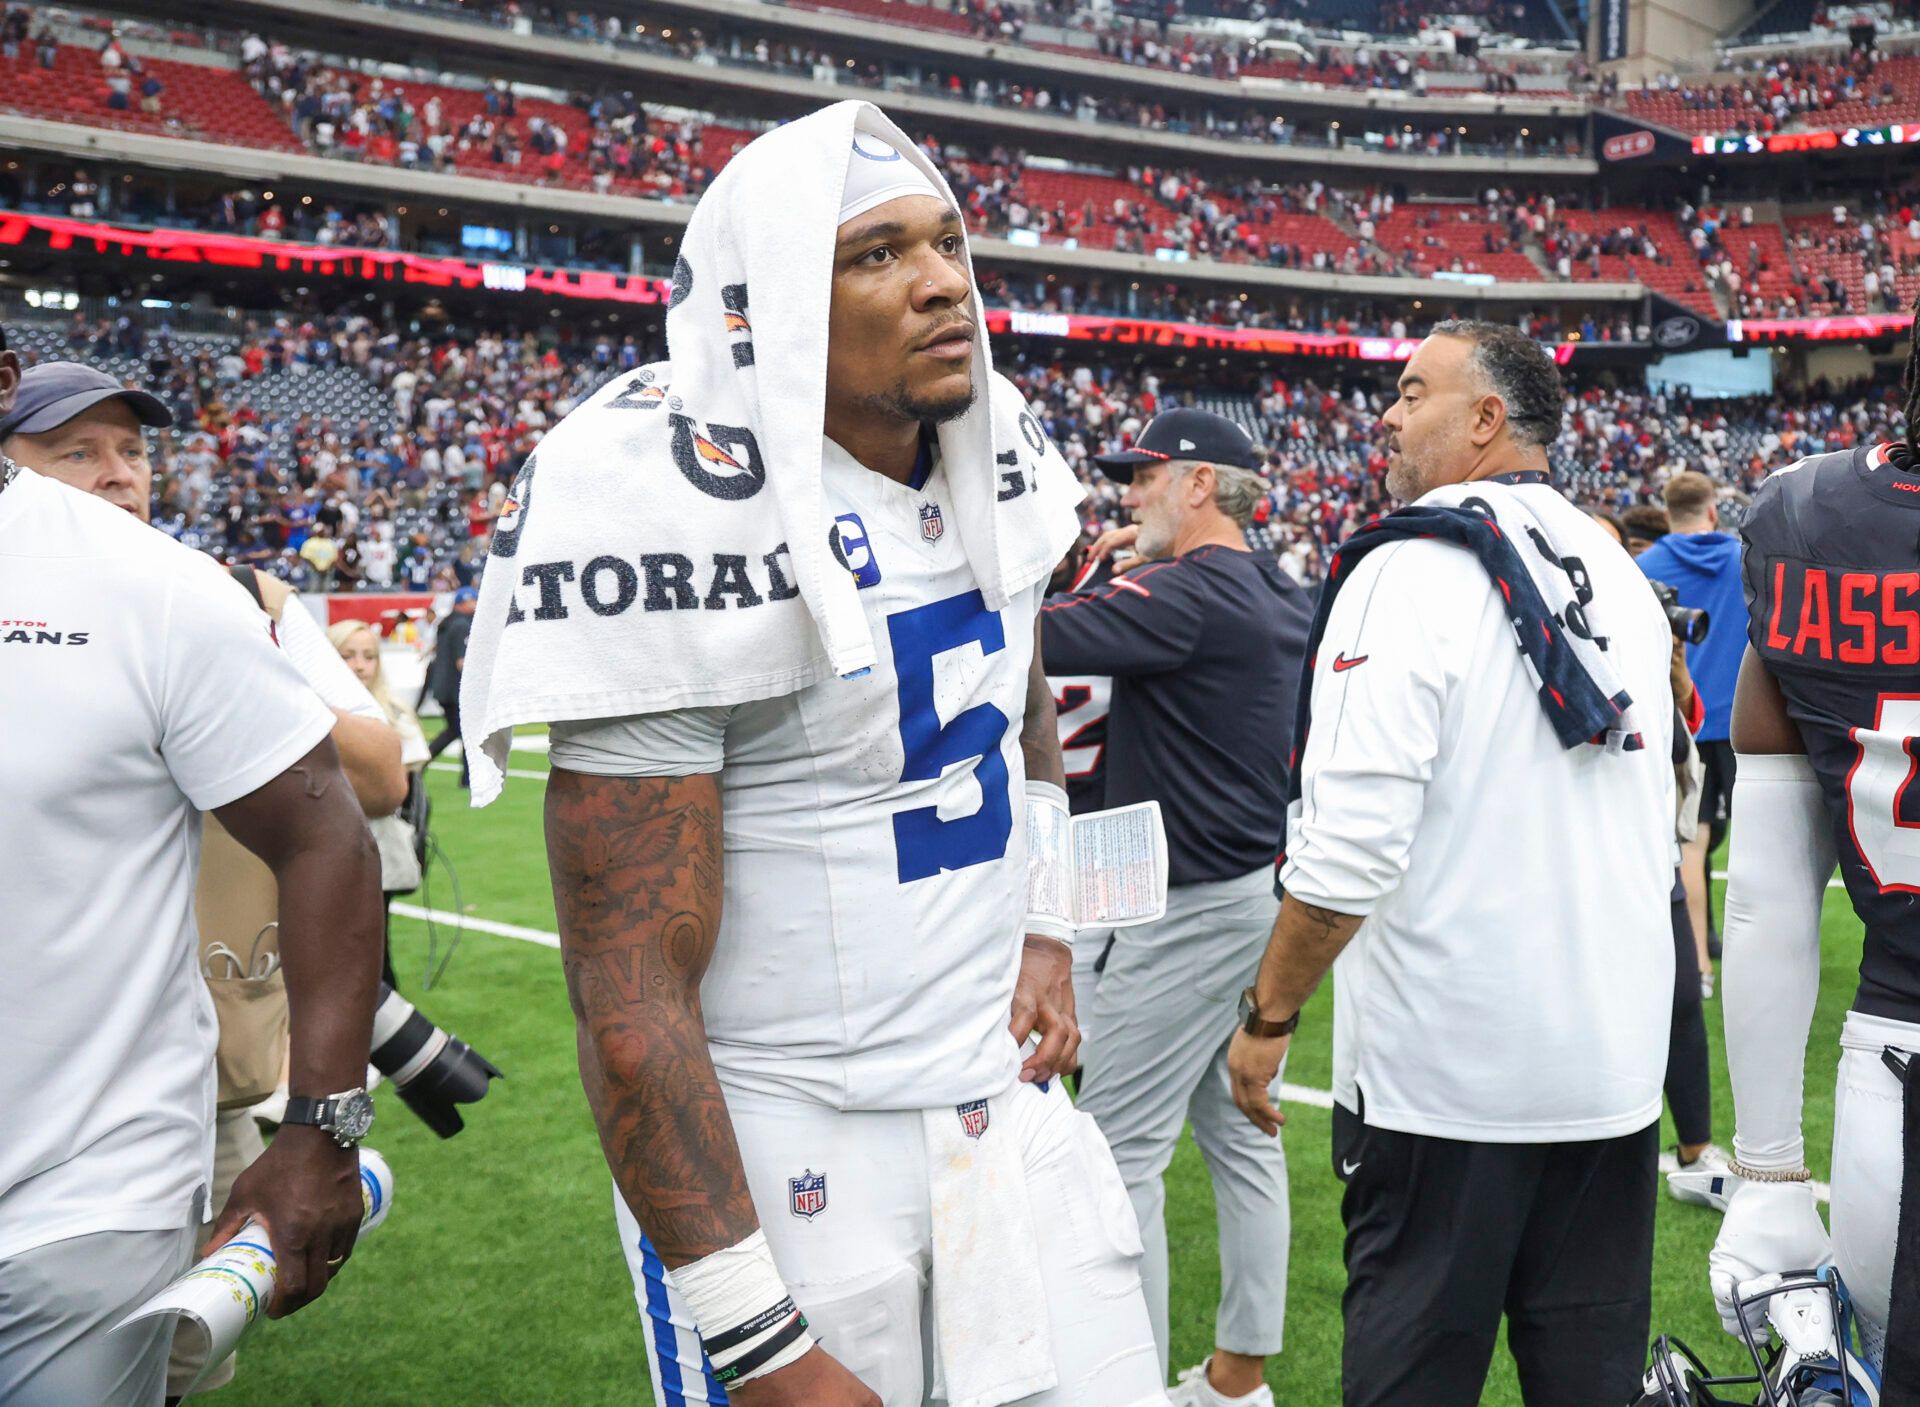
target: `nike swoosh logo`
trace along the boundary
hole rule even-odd
[[[1361,1162],[1354,1162],[1350,1163],[1343,1159],[1341,1165],[1342,1176],[1350,1177],[1358,1171],[1361,1166]]]
[[[1332,665],[1333,672],[1343,672],[1366,662],[1369,657],[1365,655],[1353,658],[1347,658],[1343,652],[1337,656]]]

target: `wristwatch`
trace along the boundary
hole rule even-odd
[[[341,1147],[354,1148],[364,1139],[373,1122],[374,1112],[372,1100],[364,1088],[356,1088],[322,1098],[295,1096],[289,1098],[281,1122],[285,1125],[313,1125],[328,1133]]]
[[[1260,1016],[1254,986],[1250,985],[1241,994],[1239,1005],[1240,1029],[1248,1035],[1264,1039],[1269,1039],[1290,1036],[1298,1026],[1301,1012],[1296,1011],[1284,1020],[1274,1021],[1264,1019]]]

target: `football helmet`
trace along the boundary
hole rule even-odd
[[[1633,1407],[1879,1407],[1879,1373],[1856,1352],[1852,1303],[1835,1269],[1764,1275],[1742,1286],[1738,1301],[1743,1341],[1755,1371],[1722,1377],[1711,1374],[1697,1355],[1680,1340],[1663,1334],[1652,1346],[1651,1363]]]

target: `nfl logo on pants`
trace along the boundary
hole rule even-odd
[[[983,1135],[989,1125],[989,1105],[987,1100],[977,1100],[955,1106],[965,1135],[972,1139],[978,1139]]]
[[[825,1210],[827,1205],[826,1174],[815,1174],[809,1168],[800,1177],[788,1179],[791,1212],[796,1216],[810,1221]]]

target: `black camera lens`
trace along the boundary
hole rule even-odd
[[[403,1102],[442,1138],[450,1138],[464,1127],[457,1105],[476,1102],[486,1094],[489,1080],[505,1076],[473,1048],[433,1023],[389,985],[383,982],[374,1021],[372,1063],[392,1080]]]
[[[1685,607],[1680,603],[1676,589],[1664,582],[1650,581],[1650,585],[1661,605],[1674,638],[1688,644],[1697,645],[1705,641],[1709,628],[1709,616],[1705,610]]]

